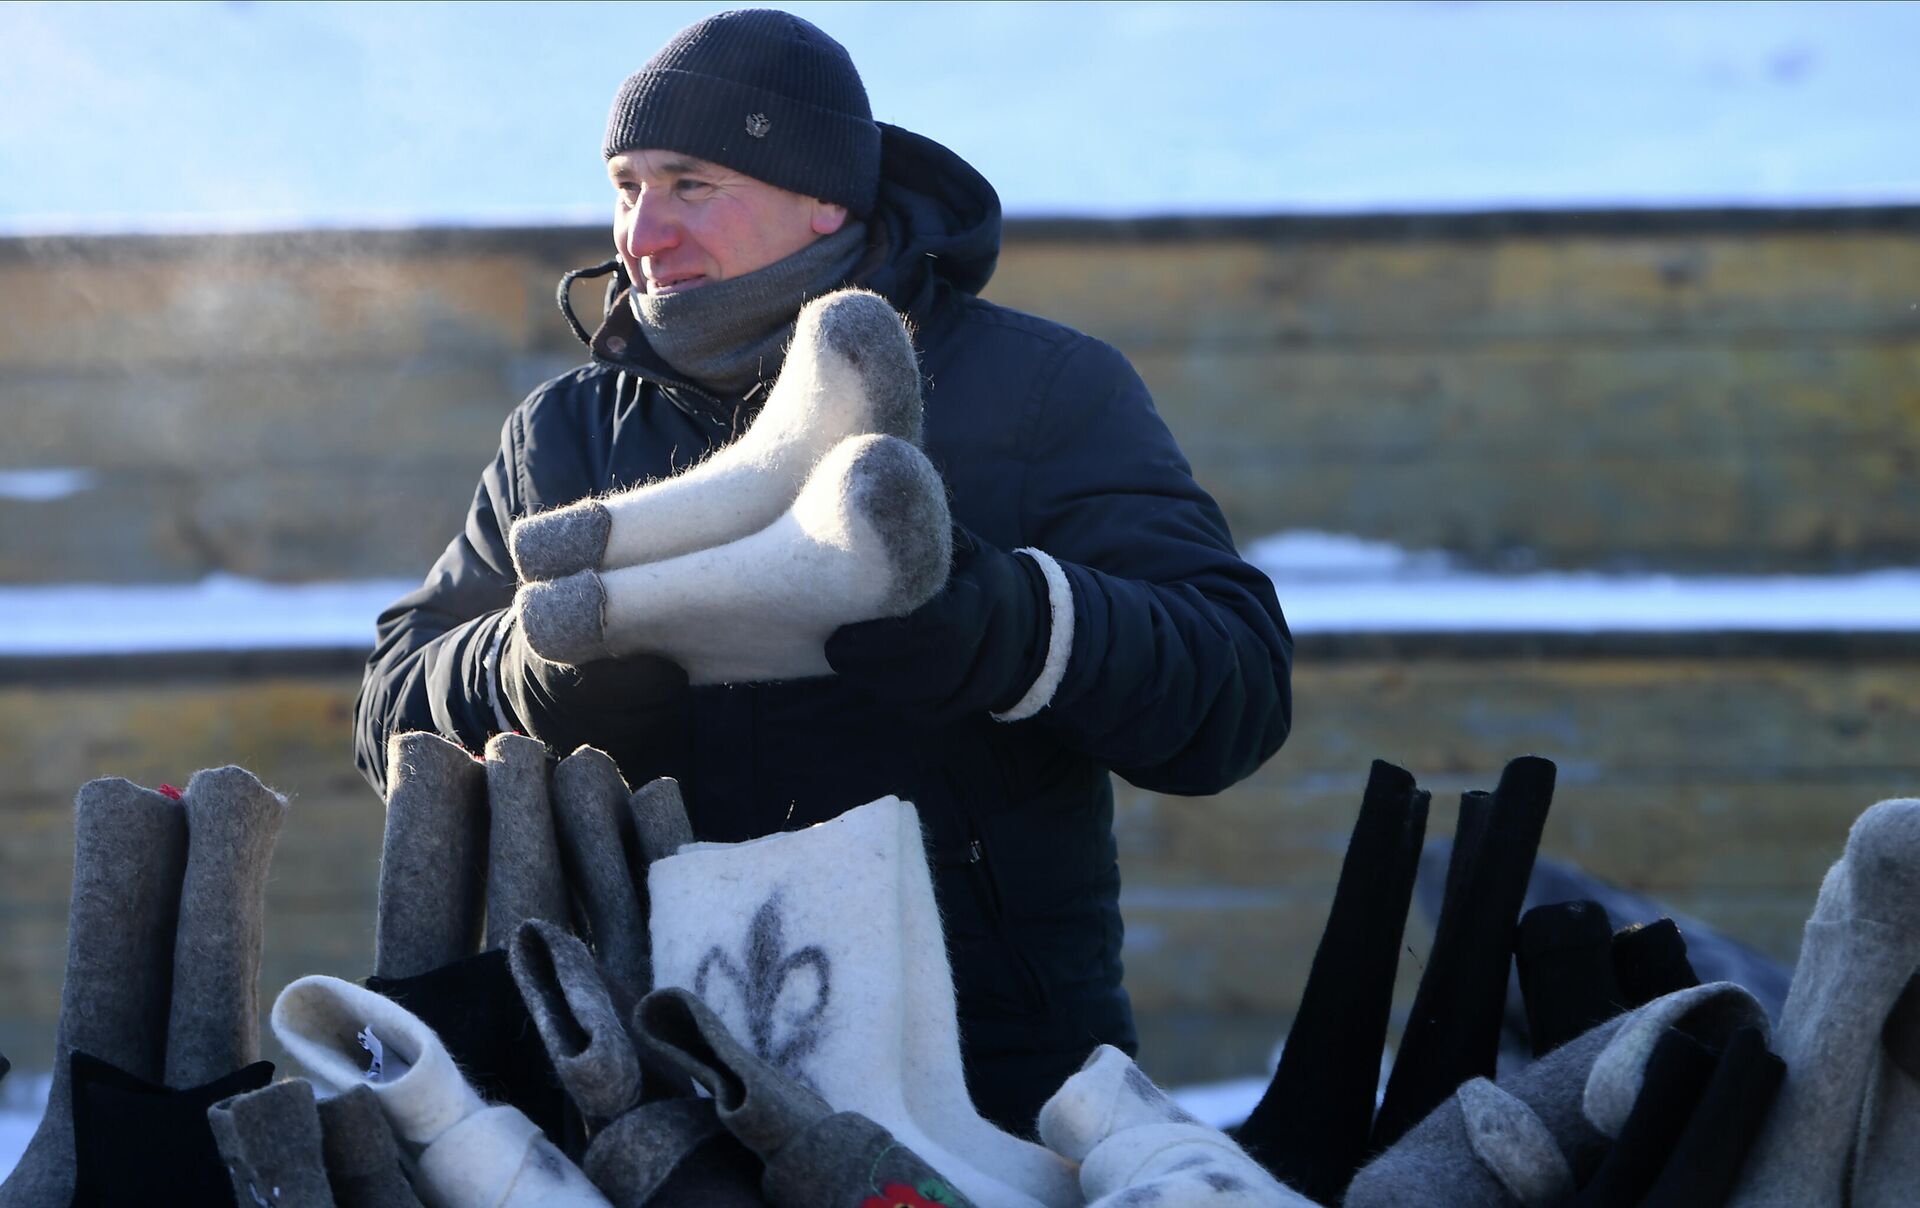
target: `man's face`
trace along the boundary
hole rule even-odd
[[[845,224],[846,208],[794,193],[698,158],[672,151],[636,150],[614,155],[606,165],[617,196],[613,231],[619,257],[635,287],[653,295],[677,292],[750,273],[788,256]]]

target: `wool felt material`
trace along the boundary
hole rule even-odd
[[[264,937],[265,886],[274,846],[286,816],[287,801],[244,769],[232,766],[195,772],[182,797],[188,828],[188,851],[173,951],[174,969],[165,1066],[165,1084],[180,1087],[201,1085],[260,1058],[258,975]]]
[[[1080,1185],[1087,1201],[1104,1205],[1163,1202],[1203,1206],[1304,1206],[1313,1202],[1285,1187],[1224,1134],[1201,1123],[1176,1104],[1120,1050],[1103,1044],[1042,1108],[1038,1118],[1039,1135],[1051,1150],[1078,1164]]]
[[[426,973],[473,954],[480,946],[485,905],[488,818],[485,766],[463,748],[432,733],[417,731],[393,735],[388,746],[388,793],[376,922],[374,973],[382,978],[402,978]]]
[[[873,1120],[855,1112],[839,1112],[806,1085],[750,1051],[705,1002],[682,988],[655,990],[635,1008],[635,1039],[654,1059],[708,1091],[721,1124],[765,1163],[761,1186],[769,1201],[784,1208],[811,1208],[826,1204],[913,1203],[903,1193],[917,1194],[923,1201],[959,1208],[972,1202],[947,1176]],[[980,1201],[986,1204],[1026,1202],[1017,1198]]]
[[[376,1095],[369,1086],[362,1085],[317,1102],[325,1171],[337,1208],[422,1208],[419,1200],[402,1167],[399,1148]]]
[[[1669,1029],[1659,1038],[1646,1066],[1641,1090],[1604,1159],[1571,1201],[1571,1208],[1635,1208],[1650,1189],[1669,1160],[1716,1067],[1719,1055],[1685,1033]]]
[[[485,754],[485,772],[489,809],[485,948],[505,948],[523,920],[540,919],[567,925],[571,917],[548,790],[549,758],[543,743],[519,734],[502,733],[489,740]]]
[[[1642,1208],[1693,1208],[1724,1203],[1736,1180],[1785,1075],[1785,1064],[1766,1048],[1765,1032],[1757,1028],[1738,1028],[1729,1039],[1712,1076],[1657,1180],[1640,1202]]]
[[[1862,1208],[1903,1203],[1912,1199],[1916,1188],[1920,1188],[1920,1128],[1920,974],[1910,979],[1888,1016],[1870,1080],[1850,1180],[1851,1203]]]
[[[797,315],[808,301],[843,286],[867,250],[867,227],[858,221],[847,221],[840,229],[757,271],[703,283],[700,287],[661,294],[648,293],[644,282],[637,282],[626,298],[649,345],[676,371],[715,393],[732,397],[758,389],[756,385],[776,378],[796,328]]]
[[[309,975],[290,984],[275,1001],[271,1025],[286,1051],[308,1071],[317,1086],[338,1093],[363,1084],[371,1089],[412,1166],[415,1187],[431,1208],[484,1205],[506,1208],[550,1204],[571,1208],[601,1208],[607,1201],[521,1111],[509,1105],[488,1105],[470,1086],[439,1037],[416,1016],[385,997],[336,978]]]
[[[1315,1199],[1334,1202],[1365,1159],[1400,947],[1426,826],[1430,794],[1417,788],[1411,773],[1384,761],[1373,761],[1328,918],[1275,1073],[1264,1095],[1235,1135],[1246,1151],[1277,1177]]]
[[[1484,832],[1456,844],[1436,934],[1374,1127],[1374,1147],[1389,1145],[1467,1078],[1494,1076],[1517,920],[1552,797],[1556,772],[1553,762],[1531,755],[1510,760],[1484,810]],[[1480,807],[1469,809],[1463,798],[1463,815],[1480,813]]]
[[[1623,1008],[1613,974],[1612,952],[1613,930],[1604,908],[1592,901],[1571,901],[1533,908],[1521,917],[1515,952],[1533,1056],[1539,1057],[1617,1013]]]
[[[1801,950],[1774,1042],[1788,1070],[1778,1099],[1730,1201],[1737,1208],[1838,1206],[1844,1203],[1845,1185],[1887,1019],[1920,962],[1920,798],[1885,800],[1865,810],[1851,828],[1843,855],[1828,871],[1804,931]]]
[[[75,1208],[144,1208],[155,1201],[155,1187],[165,1187],[172,1203],[225,1207],[234,1203],[234,1191],[208,1121],[208,1109],[219,1100],[267,1086],[274,1070],[270,1062],[260,1062],[227,1073],[203,1086],[173,1090],[76,1051],[71,1058],[72,1100],[76,1179],[71,1201]]]
[[[1766,1028],[1765,1012],[1746,990],[1728,983],[1712,983],[1670,995],[1606,1022],[1494,1084],[1482,1079],[1464,1086],[1355,1176],[1343,1202],[1351,1208],[1406,1204],[1540,1206],[1558,1203],[1591,1175],[1624,1125],[1640,1092],[1655,1043],[1669,1028],[1680,1030],[1711,1048],[1723,1048],[1737,1028]]]
[[[1072,588],[1057,560],[1039,549],[1023,548],[1011,553],[992,548],[958,525],[953,528],[951,569],[940,592],[909,614],[843,625],[829,637],[824,651],[831,667],[882,700],[905,707],[921,718],[950,721],[984,712],[1003,722],[1025,720],[1049,705],[1068,671],[1076,622]]]
[[[761,1208],[766,1202],[759,1188],[766,1164],[729,1132],[719,1119],[712,1099],[680,1098],[647,1104],[628,1112],[597,1133],[582,1162],[583,1171],[617,1208],[670,1208],[675,1205],[700,1205],[709,1208]]]
[[[624,1011],[650,988],[652,979],[646,918],[645,865],[631,804],[631,793],[611,757],[593,748],[582,748],[556,764],[552,777],[554,818],[567,879],[572,888],[594,950],[619,1008]]]
[[[517,729],[541,741],[551,753],[564,754],[587,744],[606,751],[634,784],[662,775],[684,774],[689,748],[691,711],[686,671],[668,659],[648,655],[593,662],[576,667],[550,662],[533,650],[509,614],[496,633],[497,654],[484,667],[497,710],[491,729]]]
[[[917,444],[923,419],[916,357],[903,320],[882,297],[863,290],[838,290],[800,307],[784,364],[757,417],[740,438],[678,474],[619,493],[523,517],[510,528],[509,545],[523,581],[557,580],[586,571],[606,571],[656,562],[731,543],[761,532],[791,509],[816,465],[843,440],[865,434],[887,434]],[[724,282],[677,297],[649,300],[642,306],[697,305],[699,296],[727,286]]]
[[[321,1128],[312,1086],[296,1077],[214,1103],[205,1114],[232,1184],[234,1201],[243,1208],[266,1205],[270,1208],[336,1208],[324,1163]]]
[[[667,560],[523,586],[516,595],[516,615],[534,649],[553,661],[573,664],[639,652],[659,653],[683,665],[693,685],[794,679],[831,673],[822,647],[833,630],[847,623],[907,614],[934,595],[947,577],[951,538],[944,486],[923,453],[896,437],[873,435],[846,439],[821,459],[788,512],[752,536]]]
[[[431,1029],[474,1087],[489,1101],[510,1104],[534,1121],[551,1138],[559,1142],[572,1135],[568,1099],[513,979],[506,951],[494,948],[423,974],[399,979],[368,977],[365,988],[396,1003]]]
[[[692,843],[649,869],[656,984],[687,988],[713,1010],[756,1056],[821,1096],[837,1110],[864,1114],[942,1173],[970,1199],[994,1205],[1072,1204],[1079,1200],[1069,1166],[1047,1150],[1000,1133],[978,1118],[965,1096],[951,988],[918,821],[911,805],[887,796],[809,828],[736,844]]]
[[[647,865],[677,853],[682,846],[694,840],[691,824],[679,783],[674,779],[662,777],[645,783],[631,795],[630,806],[640,853]]]
[[[75,801],[75,850],[65,977],[55,1038],[53,1077],[45,1114],[13,1172],[0,1187],[0,1206],[26,1208],[68,1203],[75,1186],[71,1060],[78,1050],[145,1081],[158,1082],[164,1077],[166,1036],[173,969],[173,942],[187,852],[185,811],[175,799],[115,777],[90,782],[80,788]]]
[[[509,950],[512,975],[564,1089],[592,1126],[621,1116],[639,1101],[642,1075],[634,1048],[597,965],[583,942],[549,922],[528,919],[514,935]]]
[[[1700,984],[1700,980],[1688,958],[1686,941],[1673,919],[1661,918],[1649,923],[1633,923],[1615,933],[1610,952],[1615,982],[1623,1009],[1632,1009],[1665,995]]]

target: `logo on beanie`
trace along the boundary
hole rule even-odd
[[[771,128],[771,121],[764,113],[752,113],[747,116],[745,124],[745,131],[749,136],[757,139],[764,138]]]

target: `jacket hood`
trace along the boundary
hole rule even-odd
[[[856,282],[885,296],[897,309],[919,322],[924,321],[940,283],[966,294],[977,294],[988,282],[997,263],[1002,233],[1002,204],[991,184],[958,154],[929,138],[880,122],[882,136],[881,180],[875,210],[867,219],[873,250],[855,273]],[[674,385],[684,385],[649,346],[627,307],[614,304],[590,338],[575,320],[567,299],[572,277],[614,274],[620,289],[628,285],[614,260],[595,269],[567,275],[560,288],[561,307],[598,362]]]

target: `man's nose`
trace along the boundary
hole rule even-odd
[[[679,225],[668,216],[662,199],[649,199],[644,193],[630,213],[624,232],[624,251],[635,260],[658,254],[675,246],[679,240]]]

